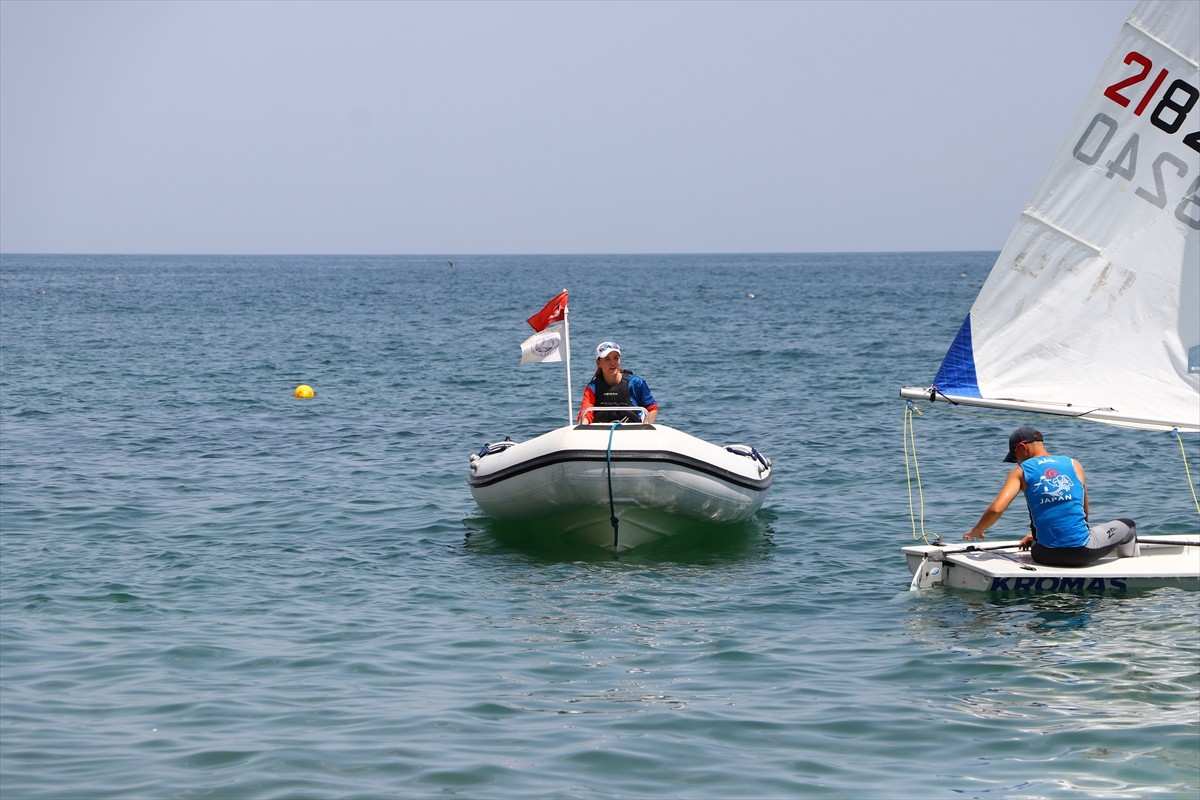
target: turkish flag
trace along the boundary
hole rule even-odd
[[[568,292],[565,290],[550,301],[542,310],[530,317],[527,321],[535,331],[541,332],[549,325],[563,320],[568,300]]]

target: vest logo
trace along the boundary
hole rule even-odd
[[[1055,468],[1049,468],[1034,486],[1034,491],[1041,496],[1041,503],[1066,501],[1073,499],[1072,491],[1074,484],[1069,476],[1061,474]]]

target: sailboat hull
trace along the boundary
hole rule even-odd
[[[938,586],[986,592],[1116,592],[1167,587],[1200,590],[1200,535],[1161,535],[1139,544],[1141,556],[1120,559],[1113,554],[1085,567],[1069,568],[1046,566],[1033,561],[1029,553],[1018,549],[1018,540],[990,542],[982,546],[970,548],[966,545],[915,545],[902,548],[913,580],[911,586],[913,590]]]

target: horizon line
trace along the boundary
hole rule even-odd
[[[221,257],[362,257],[376,258],[409,257],[446,258],[511,257],[649,256],[708,256],[817,255],[868,255],[936,253],[999,253],[1000,249],[950,249],[942,250],[917,249],[913,250],[849,250],[711,251],[599,251],[577,252],[471,252],[463,253],[441,252],[362,252],[254,252],[208,251],[187,252],[149,251],[108,252],[96,251],[0,251],[0,257],[19,256],[140,256]]]

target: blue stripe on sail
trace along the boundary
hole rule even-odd
[[[974,397],[982,397],[979,389],[973,353],[971,331],[971,318],[968,313],[934,380],[934,385],[939,391],[947,394]]]

